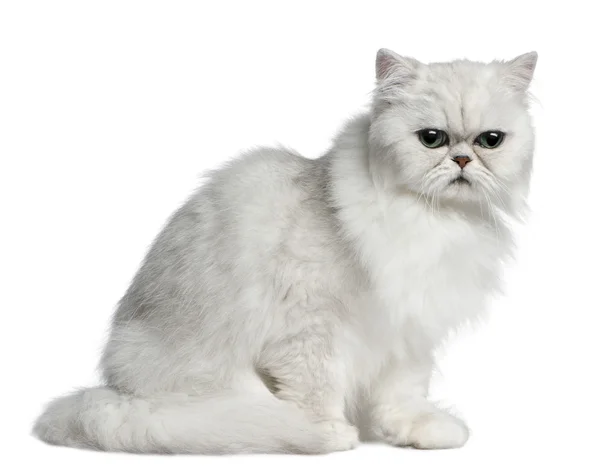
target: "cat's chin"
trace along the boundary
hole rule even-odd
[[[459,176],[459,177],[452,179],[442,191],[439,195],[449,200],[454,200],[462,202],[473,202],[478,200],[479,198],[477,191],[473,183],[465,177]]]
[[[480,210],[481,204],[485,205],[487,201],[485,197],[478,188],[475,183],[466,179],[454,179],[449,181],[445,187],[439,190],[434,195],[418,192],[412,193],[418,200],[433,209],[438,209],[444,206],[454,210],[461,210],[465,209],[470,211],[475,207]]]

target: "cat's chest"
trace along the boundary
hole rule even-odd
[[[400,332],[411,325],[431,334],[444,334],[448,329],[476,316],[483,309],[485,297],[498,286],[498,270],[503,248],[501,240],[485,225],[471,224],[461,219],[424,217],[413,218],[408,221],[390,221],[373,226],[370,232],[371,240],[362,245],[363,260],[369,270],[371,303],[378,308],[378,319],[386,322],[393,331]]]

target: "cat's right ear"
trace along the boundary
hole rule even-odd
[[[376,61],[376,77],[378,82],[379,82],[392,77],[399,83],[405,83],[410,81],[416,79],[418,68],[422,65],[417,60],[409,57],[403,57],[388,49],[383,48],[378,51]]]

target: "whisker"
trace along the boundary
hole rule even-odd
[[[499,229],[494,207],[488,194],[488,190],[485,186],[482,192],[483,192],[488,204],[489,212],[492,218],[495,233],[496,237],[496,241],[499,241]]]

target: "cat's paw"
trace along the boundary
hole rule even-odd
[[[343,451],[352,449],[359,445],[359,441],[358,430],[344,420],[325,420],[318,423],[319,428],[324,438],[324,450],[328,452]]]
[[[441,411],[433,414],[426,415],[415,420],[409,436],[411,446],[422,449],[441,449],[460,448],[466,443],[469,437],[469,431],[465,423],[461,420],[447,413]]]
[[[391,417],[385,416],[373,430],[376,436],[387,443],[399,446],[410,446],[421,449],[446,449],[462,447],[468,439],[469,431],[464,422],[452,415],[441,410],[427,411],[406,417],[399,415]]]

